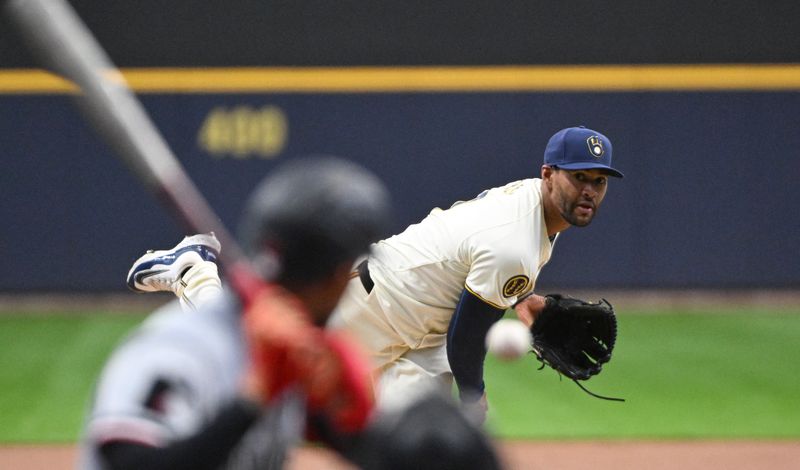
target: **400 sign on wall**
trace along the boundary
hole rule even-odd
[[[214,157],[221,158],[228,156],[241,159],[254,157],[268,159],[273,158],[282,152],[288,140],[288,121],[285,113],[277,106],[267,105],[259,108],[244,105],[232,107],[215,107],[207,115],[199,131],[197,140],[199,147]]]

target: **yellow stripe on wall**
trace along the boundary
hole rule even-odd
[[[776,64],[764,65],[730,64],[723,65],[525,66],[461,67],[329,67],[199,68],[141,68],[123,69],[123,76],[137,93],[392,93],[415,92],[583,92],[696,91],[769,91],[800,90],[800,64]],[[71,83],[41,70],[0,69],[0,94],[61,94],[75,92],[75,87]]]
[[[74,91],[78,88],[70,82],[55,75],[39,70],[12,70],[0,70],[0,93],[7,94],[69,93]]]

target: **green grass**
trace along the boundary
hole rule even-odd
[[[96,376],[103,362],[115,343],[128,331],[142,320],[142,315],[113,315],[98,312],[76,315],[0,314],[0,408],[2,423],[0,427],[0,442],[73,442],[78,437],[86,405]]]
[[[620,315],[619,336],[613,359],[600,375],[583,384],[598,394],[626,398],[624,403],[602,401],[585,394],[571,380],[562,380],[549,368],[537,372],[534,356],[515,363],[490,362],[487,366],[487,389],[492,412],[491,429],[500,436],[511,438],[551,438],[555,439],[612,438],[800,438],[800,311],[790,313],[740,312],[735,313],[689,314],[670,312]]]
[[[584,384],[598,394],[626,398],[626,403],[601,401],[586,394],[568,379],[561,380],[551,369],[537,370],[538,362],[531,356],[515,363],[498,363],[490,358],[485,371],[490,404],[489,428],[497,437],[527,439],[637,439],[718,438],[722,439],[759,438],[798,439],[800,430],[800,309],[780,312],[738,310],[732,313],[693,314],[670,312],[620,315],[620,334],[614,357],[602,373]],[[85,409],[93,383],[106,356],[123,335],[142,320],[141,316],[95,312],[78,315],[0,314],[0,442],[72,442],[78,438]]]

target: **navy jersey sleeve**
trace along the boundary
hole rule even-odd
[[[478,397],[484,392],[483,365],[486,355],[485,338],[486,334],[492,325],[503,317],[505,311],[487,303],[468,290],[464,288],[449,325],[447,336],[447,350],[448,360],[462,399],[473,397]]]

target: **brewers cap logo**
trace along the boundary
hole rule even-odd
[[[592,136],[587,139],[587,143],[591,154],[595,157],[598,158],[602,157],[605,152],[602,140],[597,136]]]
[[[520,294],[524,292],[528,289],[529,283],[529,278],[524,275],[516,275],[511,278],[504,284],[503,289],[503,297],[509,298]]]

